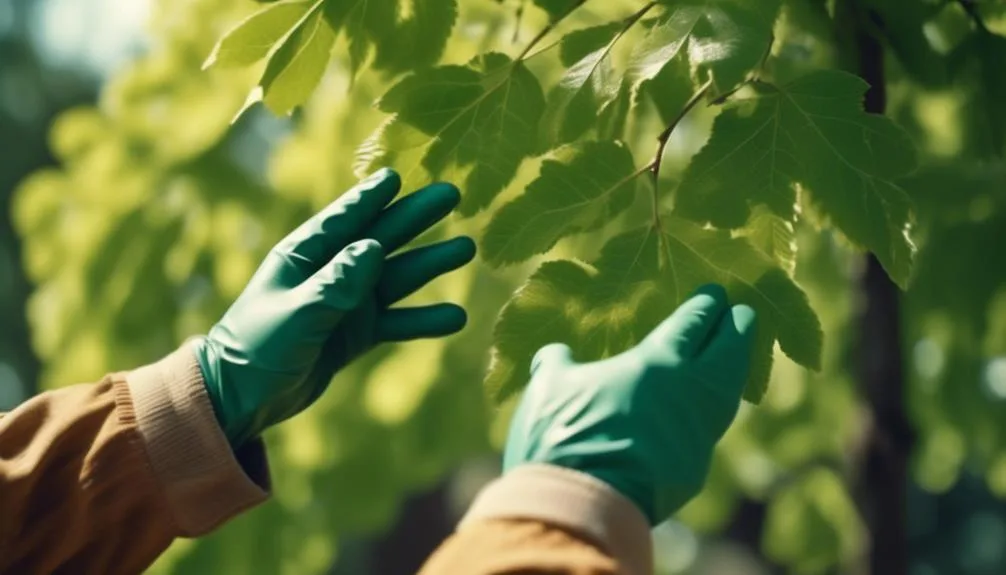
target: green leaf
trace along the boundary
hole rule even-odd
[[[549,14],[550,20],[555,21],[568,13],[586,0],[532,0],[533,4],[545,11]]]
[[[373,66],[383,70],[401,71],[418,69],[436,64],[442,55],[458,16],[457,0],[411,0],[411,12],[408,17],[399,21],[392,32],[378,37],[376,54]]]
[[[560,41],[560,59],[568,69],[550,93],[542,122],[545,142],[551,146],[571,142],[584,134],[596,123],[598,112],[609,105],[618,97],[622,79],[615,71],[611,59],[611,51],[624,29],[623,25],[615,23],[574,31]]]
[[[702,82],[712,81],[713,94],[724,93],[743,81],[748,72],[755,68],[766,54],[771,42],[773,26],[781,4],[781,0],[764,0],[756,2],[745,0],[672,0],[662,0],[668,5],[666,13],[636,46],[630,58],[629,73],[637,85],[644,81],[654,79],[663,67],[683,51]]]
[[[740,235],[746,238],[757,249],[774,261],[792,277],[795,273],[797,254],[797,249],[794,222],[775,215],[763,206],[757,206],[752,209],[751,216],[747,224],[741,231]]]
[[[466,66],[442,66],[417,72],[401,80],[386,93],[377,104],[380,110],[393,115],[358,151],[357,170],[364,173],[394,161],[398,154],[409,151],[420,151],[422,165],[431,176],[457,182],[465,194],[458,212],[469,217],[484,208],[510,183],[523,160],[537,153],[538,127],[544,105],[544,98],[538,80],[524,65],[498,53],[490,53],[476,57]]]
[[[528,185],[524,193],[498,210],[489,224],[482,241],[482,255],[490,264],[499,265],[519,262],[549,250],[564,236],[601,227],[630,206],[634,198],[636,170],[631,153],[625,145],[617,142],[589,142],[581,146],[566,148],[543,162],[538,178]]]
[[[312,7],[312,1],[298,1],[273,4],[253,14],[238,24],[220,39],[203,65],[204,69],[214,65],[222,67],[251,65],[265,57],[274,46],[290,33],[295,26]]]
[[[780,88],[760,83],[757,95],[732,102],[715,121],[710,141],[693,159],[683,177],[677,196],[676,210],[679,215],[722,228],[739,228],[747,222],[752,206],[763,205],[785,220],[795,217],[796,185],[807,192],[816,208],[853,243],[874,252],[892,278],[903,288],[907,285],[916,248],[908,235],[911,219],[911,201],[894,180],[915,169],[914,145],[908,135],[888,118],[863,112],[861,101],[867,86],[860,78],[840,71],[816,71]]]
[[[644,337],[698,287],[711,281],[725,286],[733,303],[747,303],[757,311],[759,319],[750,375],[744,398],[757,403],[764,394],[771,369],[773,343],[777,341],[784,352],[798,363],[816,370],[820,367],[823,333],[803,291],[780,269],[743,239],[731,238],[728,232],[706,230],[684,220],[671,218],[663,223],[663,235],[650,226],[631,231],[610,240],[592,267],[564,260],[544,263],[504,307],[494,332],[494,349],[485,385],[499,402],[526,386],[531,358],[541,346],[557,341],[570,345],[578,361],[591,361],[625,351]]]
[[[321,8],[321,2],[317,2],[306,17],[282,44],[269,60],[260,82],[262,89],[262,98],[266,106],[277,115],[286,115],[307,100],[320,81],[327,67],[331,50],[336,38],[336,33],[328,23]]]
[[[398,6],[398,0],[326,0],[325,12],[328,20],[333,29],[343,29],[349,41],[350,70],[353,77],[359,71],[370,53],[372,46],[379,43],[392,41],[397,31],[396,27]]]

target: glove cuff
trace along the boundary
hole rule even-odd
[[[653,572],[652,542],[647,519],[633,502],[602,481],[581,472],[546,464],[525,464],[516,467],[483,489],[461,522],[460,530],[477,521],[511,518],[542,521],[578,533],[599,543],[615,558],[626,573],[633,575],[649,574]]]

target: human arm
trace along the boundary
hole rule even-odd
[[[723,288],[706,285],[632,349],[603,361],[581,364],[573,360],[571,349],[558,343],[542,348],[532,362],[531,380],[511,423],[505,450],[503,476],[482,491],[453,537],[429,560],[421,575],[462,572],[474,575],[515,573],[568,575],[622,573],[643,575],[653,573],[649,528],[670,516],[702,488],[714,447],[736,415],[746,379],[750,347],[755,328],[753,310],[745,306],[730,306]]]
[[[431,280],[472,260],[475,247],[469,238],[457,238],[397,254],[393,253],[447,215],[457,204],[459,191],[448,185],[432,185],[389,205],[401,186],[397,174],[383,170],[352,189],[281,241],[270,253],[241,296],[207,336],[185,344],[168,358],[132,372],[111,375],[100,381],[41,394],[0,418],[0,573],[38,573],[67,572],[134,573],[142,571],[174,538],[200,536],[267,497],[269,485],[265,453],[259,435],[265,429],[299,413],[321,395],[338,369],[378,343],[451,334],[465,325],[464,311],[451,304],[399,309],[394,304]]]

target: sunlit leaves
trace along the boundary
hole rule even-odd
[[[765,0],[754,2],[743,0],[663,0],[667,11],[635,47],[630,63],[630,74],[638,83],[654,78],[667,63],[683,51],[701,81],[711,81],[714,93],[726,92],[741,81],[766,56],[772,36],[772,28],[780,7],[780,0]]]
[[[562,237],[574,233],[602,227],[630,205],[634,196],[636,171],[631,154],[625,145],[614,142],[590,142],[581,146],[565,149],[543,163],[539,177],[530,184],[522,195],[502,207],[494,214],[482,241],[482,255],[488,261],[495,264],[515,263],[547,251]]]
[[[902,288],[907,284],[916,247],[908,235],[911,219],[911,204],[907,194],[894,181],[915,168],[914,145],[906,133],[885,117],[863,113],[861,99],[867,87],[859,78],[837,71],[817,71],[782,87],[759,84],[757,95],[734,102],[717,119],[709,142],[692,161],[679,188],[677,210],[683,216],[729,229],[745,225],[752,205],[764,205],[784,219],[794,217],[797,185],[809,193],[812,201],[824,217],[854,243],[875,253],[889,274]]]
[[[642,339],[658,323],[697,288],[711,282],[726,286],[733,302],[750,304],[758,312],[759,322],[752,358],[752,369],[744,396],[757,403],[764,393],[771,369],[773,343],[777,341],[784,352],[800,364],[814,368],[819,368],[823,337],[819,323],[804,293],[778,267],[743,240],[731,238],[728,233],[704,230],[688,222],[672,218],[664,223],[662,232],[650,226],[630,231],[609,241],[592,267],[563,260],[544,263],[502,311],[495,333],[493,357],[486,384],[499,401],[522,388],[526,384],[530,361],[539,347],[557,341],[570,345],[578,361],[588,361],[620,353]]]
[[[344,33],[348,41],[350,73],[356,75],[373,53],[375,67],[390,70],[400,70],[432,64],[439,59],[457,17],[457,0],[411,0],[407,12],[400,4],[406,0],[306,0],[274,3],[246,18],[219,41],[206,61],[205,66],[249,66],[268,56],[268,63],[258,85],[249,97],[249,104],[261,99],[275,114],[287,114],[307,100],[317,86],[327,69],[333,46],[339,34]]]
[[[203,66],[244,66],[252,64],[264,58],[278,41],[286,37],[295,26],[315,4],[309,0],[305,1],[277,3],[251,15],[232,29],[219,41]]]
[[[412,150],[421,150],[421,165],[434,177],[457,182],[464,194],[460,212],[469,216],[486,207],[509,184],[523,160],[537,153],[538,124],[544,107],[544,98],[538,80],[524,65],[497,52],[478,56],[466,66],[444,66],[418,71],[397,83],[378,102],[379,109],[393,115],[360,149],[358,159],[361,171],[367,172],[382,164],[392,163],[396,154]]]
[[[560,60],[568,69],[550,93],[542,125],[547,143],[566,143],[582,135],[596,124],[598,111],[611,104],[618,95],[622,79],[616,72],[611,60],[611,51],[625,26],[615,23],[575,31],[564,37],[560,44]]]

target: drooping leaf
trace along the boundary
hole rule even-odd
[[[260,82],[262,90],[262,100],[271,111],[278,115],[287,115],[296,107],[305,102],[323,77],[336,37],[335,32],[326,19],[320,2],[317,2],[293,32],[286,39],[269,60]]]
[[[390,41],[396,34],[397,0],[326,0],[326,17],[333,29],[343,29],[349,41],[350,71],[354,76],[360,69],[370,53],[373,46],[383,41]]]
[[[774,23],[780,8],[780,0],[765,0],[754,2],[743,0],[661,0],[667,5],[666,12],[636,46],[630,58],[629,73],[637,84],[654,78],[666,64],[683,51],[687,54],[688,60],[702,82],[711,80],[714,95],[726,92],[742,81],[747,74],[759,64],[769,48]]]
[[[275,45],[290,33],[297,23],[301,21],[316,2],[305,0],[294,2],[285,2],[272,4],[253,14],[238,24],[220,39],[204,64],[204,69],[214,65],[222,67],[250,65],[264,58]]]
[[[630,150],[620,142],[594,142],[563,149],[542,164],[539,177],[530,184],[522,195],[500,208],[494,215],[483,237],[481,253],[486,260],[495,265],[515,263],[551,249],[562,237],[603,226],[628,207],[633,201],[637,173]]]
[[[408,16],[398,21],[393,30],[377,37],[375,59],[373,64],[376,69],[395,71],[417,69],[436,64],[443,52],[458,16],[457,0],[412,0]]]
[[[567,143],[581,136],[595,124],[598,112],[608,106],[618,96],[622,78],[615,72],[611,59],[611,50],[625,28],[620,24],[613,23],[575,31],[564,37],[560,44],[560,59],[567,70],[549,95],[542,123],[545,140],[550,145]]]
[[[914,145],[907,134],[886,117],[864,113],[861,98],[867,87],[858,77],[839,71],[817,71],[782,87],[760,84],[757,95],[733,102],[715,121],[709,143],[692,159],[678,190],[676,210],[682,216],[722,228],[739,228],[747,222],[752,205],[764,205],[779,217],[793,219],[797,185],[806,191],[823,216],[852,242],[875,253],[891,277],[902,287],[907,284],[916,247],[908,235],[912,215],[910,198],[894,181],[915,169]]]
[[[686,221],[671,218],[664,222],[663,235],[652,226],[636,229],[610,240],[592,267],[568,261],[552,261],[541,266],[505,306],[495,327],[494,348],[485,384],[498,401],[522,389],[527,381],[531,358],[541,346],[557,341],[570,345],[578,361],[589,361],[619,353],[635,344],[700,286],[713,281],[727,287],[732,303],[747,303],[758,311],[758,331],[752,353],[752,366],[744,397],[757,403],[764,394],[771,368],[773,342],[778,342],[783,351],[798,363],[816,369],[820,366],[823,336],[819,322],[802,290],[780,269],[742,239],[731,238],[728,232],[706,230]]]
[[[498,53],[490,53],[476,57],[466,66],[443,66],[417,72],[401,80],[379,100],[378,109],[393,115],[358,152],[358,171],[367,172],[392,160],[397,153],[420,149],[422,154],[421,165],[434,177],[457,182],[464,194],[459,212],[464,215],[472,215],[484,208],[510,183],[523,159],[536,154],[538,127],[544,105],[544,99],[539,82],[524,65]]]
[[[550,20],[554,21],[564,16],[579,5],[584,3],[585,0],[531,0],[535,5],[549,14]]]

